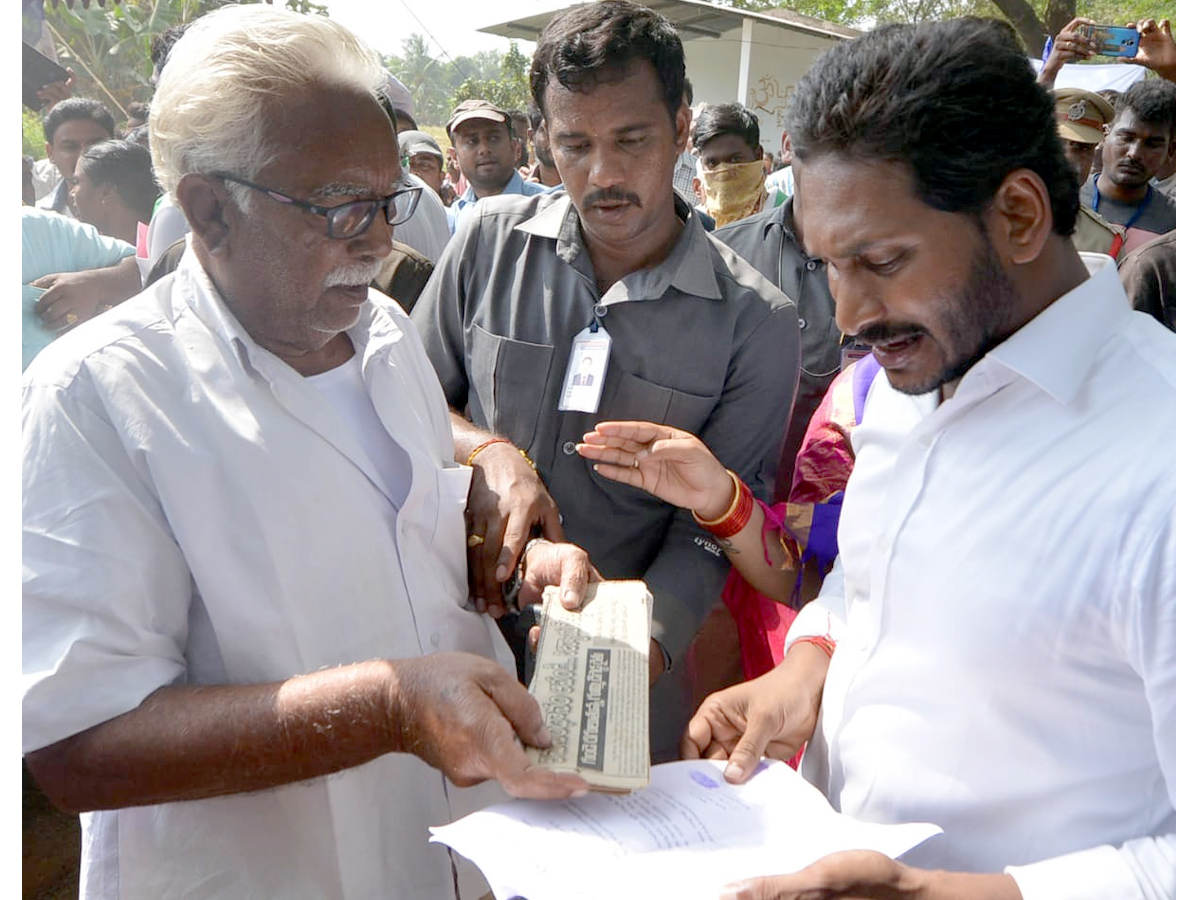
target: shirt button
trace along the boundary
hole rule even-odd
[[[802,330],[807,328],[807,321],[802,317],[798,319],[798,323],[801,330]]]
[[[811,272],[817,268],[818,264],[815,260],[810,259],[806,263],[806,269]]]
[[[595,308],[595,313],[596,317],[602,319],[606,316],[608,311],[606,306],[602,305],[597,305]]]
[[[882,552],[886,552],[888,548],[888,541],[886,536],[881,536],[877,542],[877,548]]]
[[[440,642],[440,634],[436,633],[431,634],[429,640],[430,644],[435,648],[439,646]]]
[[[576,452],[576,443],[572,441],[566,441],[562,446],[562,452],[566,455],[574,455]]]
[[[919,438],[919,443],[921,447],[927,450],[931,448],[933,441],[933,437],[930,435],[926,435]]]

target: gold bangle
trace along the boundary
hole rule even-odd
[[[501,443],[510,445],[517,451],[536,474],[538,472],[536,464],[527,454],[524,450],[518,447],[509,440],[501,437],[494,437],[484,441],[475,447],[468,456],[464,465],[472,466],[480,453],[487,448],[495,444]]]
[[[498,437],[494,437],[480,443],[471,451],[466,460],[466,466],[472,466],[477,456],[485,449],[497,443],[511,443],[506,439]]]
[[[522,448],[513,446],[531,468],[536,475],[539,472],[535,463]]]
[[[726,469],[727,473],[733,481],[735,489],[731,502],[725,512],[713,520],[703,520],[693,509],[692,514],[696,522],[705,528],[709,528],[720,525],[732,515],[738,506],[742,491],[741,480],[732,470]]]

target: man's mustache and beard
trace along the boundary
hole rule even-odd
[[[931,320],[938,322],[940,335],[935,338],[925,327],[914,323],[894,322],[876,322],[855,335],[856,340],[872,345],[889,345],[893,348],[922,337],[935,341],[944,358],[942,369],[924,381],[895,388],[903,393],[915,395],[925,393],[960,378],[992,349],[1008,338],[1013,332],[1010,319],[1019,300],[1016,287],[1005,271],[993,247],[982,231],[966,281],[955,293],[945,294],[931,302]]]
[[[378,277],[384,265],[385,260],[378,260],[372,263],[364,262],[346,264],[335,269],[326,276],[324,284],[325,288],[345,286],[356,287],[370,284]]]

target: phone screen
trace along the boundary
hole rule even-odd
[[[1084,35],[1093,39],[1100,45],[1098,53],[1105,56],[1131,58],[1136,56],[1140,39],[1137,29],[1106,25],[1082,25],[1079,29]]]

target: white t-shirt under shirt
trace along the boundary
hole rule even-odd
[[[389,436],[371,402],[363,377],[361,350],[356,350],[354,356],[346,362],[326,372],[307,377],[305,383],[319,391],[345,418],[351,434],[367,454],[384,479],[386,491],[394,511],[402,507],[411,487],[412,479],[412,464],[407,452]]]

